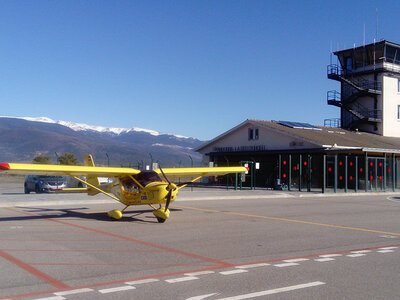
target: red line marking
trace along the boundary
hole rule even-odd
[[[53,266],[162,266],[166,267],[170,266],[179,267],[177,266],[196,267],[215,267],[215,265],[211,265],[191,264],[143,264],[123,263],[105,264],[95,263],[31,263],[31,265]]]
[[[137,253],[142,252],[147,253],[152,252],[150,253],[160,252],[164,252],[161,250],[134,250],[136,249],[128,250],[117,250],[109,249],[111,250],[103,249],[93,249],[83,250],[63,249],[58,250],[52,249],[4,249],[0,249],[1,250],[9,252],[103,252],[130,253]]]
[[[104,235],[113,237],[124,240],[133,242],[139,244],[163,250],[169,252],[183,255],[199,259],[217,264],[223,266],[227,267],[228,266],[232,266],[232,264],[210,258],[195,254],[175,249],[142,241],[128,237],[99,230],[94,228],[86,227],[70,223],[58,220],[48,219],[50,218],[44,218],[44,220],[66,225],[72,227],[101,234]],[[36,214],[29,213],[22,211],[17,210],[10,208],[3,208],[11,211],[24,214],[30,216],[39,216]]]
[[[153,275],[141,277],[124,279],[114,281],[92,284],[91,285],[79,286],[71,288],[63,288],[65,289],[47,291],[25,294],[9,295],[11,296],[0,297],[0,299],[17,298],[46,294],[66,290],[86,288],[91,288],[108,285],[118,284],[123,283],[129,281],[133,281],[146,279],[159,278],[179,275],[187,273],[191,273],[204,271],[217,270],[223,269],[228,267],[232,267],[262,263],[267,263],[278,262],[291,259],[316,257],[321,255],[334,254],[339,254],[348,253],[353,251],[372,250],[381,248],[392,247],[400,247],[400,244],[393,245],[377,246],[374,247],[358,249],[347,250],[335,252],[322,253],[318,254],[314,254],[306,256],[301,256],[285,258],[275,259],[264,261],[250,262],[228,266],[217,266],[208,268],[183,271]]]
[[[377,246],[366,248],[356,249],[339,251],[335,252],[331,252],[316,254],[309,254],[311,255],[293,257],[276,259],[268,260],[264,261],[252,262],[234,265],[236,266],[249,265],[253,264],[266,263],[278,262],[286,260],[294,259],[307,258],[317,257],[322,255],[337,254],[343,254],[357,251],[370,250],[374,250],[382,248],[393,247],[400,247],[400,244],[397,244],[393,245]]]
[[[1,250],[0,251],[0,256],[12,263],[25,270],[26,271],[39,278],[53,286],[60,289],[64,288],[70,288],[69,286],[59,281],[40,271],[28,264],[12,256]]]

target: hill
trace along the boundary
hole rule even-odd
[[[138,167],[138,165],[150,165],[152,161],[157,162],[166,167],[183,166],[191,166],[191,157],[197,166],[201,160],[201,155],[192,150],[203,142],[197,139],[168,134],[163,134],[150,130],[138,128],[114,128],[88,125],[62,121],[56,121],[46,118],[26,118],[0,117],[0,162],[31,162],[35,156],[42,154],[50,156],[53,163],[56,163],[56,155],[60,155],[66,152],[73,153],[78,159],[82,160],[82,155],[91,153],[98,165],[127,166]]]

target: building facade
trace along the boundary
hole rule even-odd
[[[339,64],[328,66],[328,78],[340,81],[340,91],[328,91],[328,104],[341,108],[341,118],[325,120],[325,126],[314,126],[307,123],[280,121],[247,120],[196,149],[203,155],[203,160],[220,166],[240,164],[250,166],[250,171],[242,185],[259,187],[306,191],[341,192],[400,191],[400,45],[385,41],[335,52]],[[236,184],[232,178],[226,178],[227,184]]]

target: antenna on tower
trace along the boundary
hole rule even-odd
[[[376,29],[375,38],[377,41],[378,37],[378,8],[376,8]]]
[[[365,41],[366,43],[365,38],[366,40],[365,35],[365,23],[364,21],[363,34],[363,45],[365,48]]]

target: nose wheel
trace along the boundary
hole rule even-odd
[[[169,209],[161,208],[153,211],[154,216],[156,217],[158,222],[160,223],[164,223],[169,217],[170,213]]]

